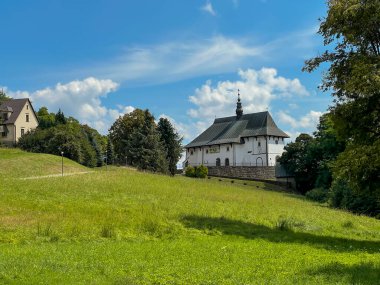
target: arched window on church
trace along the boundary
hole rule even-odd
[[[229,158],[225,158],[225,166],[229,166]]]
[[[216,166],[221,166],[221,162],[220,158],[217,158],[216,161]]]

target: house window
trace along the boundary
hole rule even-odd
[[[229,147],[227,145],[227,151],[229,151]]]
[[[278,144],[278,140],[275,140],[275,144]]]
[[[208,154],[208,148],[206,151],[206,154]]]
[[[225,166],[229,166],[229,158],[226,158],[225,161]]]
[[[2,137],[7,137],[7,132],[2,132]]]
[[[191,149],[190,154],[191,155],[193,155],[193,151]]]
[[[221,166],[221,162],[220,158],[217,158],[216,161],[216,166]]]
[[[21,136],[23,136],[25,132],[24,128],[22,128],[21,131]]]
[[[29,122],[29,114],[26,114],[26,122]]]
[[[261,145],[261,142],[258,142],[258,147],[262,146]]]
[[[30,106],[26,105],[26,109],[28,110],[29,108],[28,107]]]

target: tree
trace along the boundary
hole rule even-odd
[[[373,197],[378,206],[371,206],[371,210],[366,211],[367,214],[377,214],[376,209],[380,207],[380,166],[376,155],[379,153],[380,137],[380,0],[328,0],[328,13],[321,23],[319,32],[324,38],[324,44],[331,47],[321,55],[307,61],[304,70],[311,72],[324,63],[330,64],[328,69],[323,78],[321,87],[323,91],[331,90],[336,100],[335,106],[331,107],[331,117],[338,138],[347,142],[347,147],[337,158],[333,165],[334,189],[347,189],[341,192],[355,200],[355,203],[347,203],[348,209],[367,208],[368,200],[359,198],[366,196]]]
[[[49,113],[47,107],[42,107],[38,110],[37,115],[37,116],[39,124],[39,128],[45,129],[50,127],[55,126],[55,114],[53,113]]]
[[[315,141],[315,155],[317,156],[316,161],[318,165],[318,171],[314,187],[320,188],[329,189],[331,185],[332,181],[332,176],[331,163],[336,160],[339,154],[344,151],[345,147],[345,141],[338,139],[338,135],[333,122],[331,113],[326,113],[320,117],[320,120],[315,133],[314,131]]]
[[[95,130],[85,125],[81,125],[75,119],[70,122],[71,123],[54,125],[49,127],[41,128],[40,127],[27,133],[19,139],[18,146],[23,149],[28,151],[60,155],[61,150],[64,152],[64,156],[86,166],[93,167],[102,165],[102,154],[105,148],[105,144],[102,136]],[[45,107],[40,113],[41,116],[45,116],[49,113]]]
[[[296,183],[296,187],[299,192],[305,193],[310,190],[314,187],[318,171],[313,150],[315,139],[311,136],[307,134],[300,134],[295,141],[286,145],[284,149],[285,151],[279,159],[278,161],[283,165],[288,172],[294,174]]]
[[[106,154],[107,158],[107,164],[113,164],[114,162],[114,148],[111,140],[109,136],[107,136],[107,141],[106,150],[107,150]]]
[[[9,99],[11,99],[11,98],[7,96],[5,92],[2,90],[0,90],[0,105],[5,101]]]
[[[65,118],[63,111],[62,113],[61,109],[58,109],[60,110],[56,113],[55,118],[55,122],[57,125],[60,124],[66,124],[67,122],[66,116]]]
[[[157,127],[160,134],[161,140],[164,146],[166,154],[166,159],[168,163],[169,167],[169,171],[173,176],[176,172],[177,168],[176,166],[181,156],[182,148],[182,144],[181,146],[182,139],[176,131],[173,126],[167,118],[160,118]]]
[[[109,136],[114,146],[115,156],[119,163],[123,163],[127,157],[128,164],[144,170],[155,171],[167,173],[168,169],[168,165],[165,158],[165,150],[160,140],[160,135],[158,131],[153,117],[148,110],[135,109],[134,111],[130,113],[118,118],[112,126],[111,125]]]

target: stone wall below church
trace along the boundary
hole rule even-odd
[[[208,168],[208,174],[211,176],[227,177],[236,178],[250,179],[267,180],[276,180],[275,173],[275,166],[262,167],[242,166],[213,166]]]

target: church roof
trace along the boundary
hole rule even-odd
[[[217,118],[212,125],[186,146],[186,148],[210,145],[233,143],[240,143],[240,139],[244,137],[261,136],[274,136],[288,138],[289,136],[284,132],[278,128],[268,111],[263,112],[240,115],[240,117],[236,116]]]

